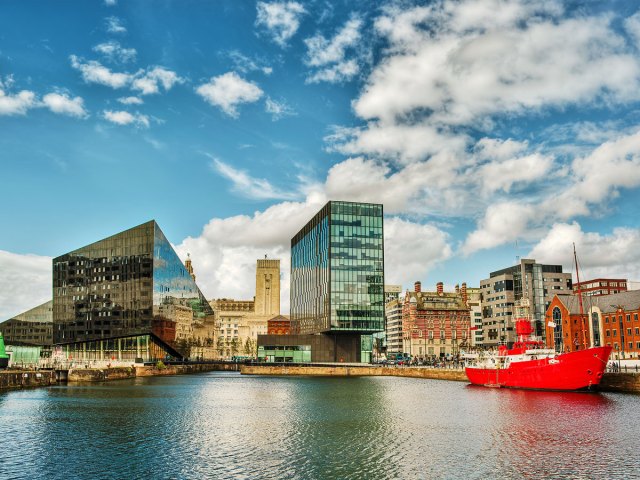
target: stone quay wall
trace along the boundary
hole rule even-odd
[[[331,366],[299,366],[277,365],[243,365],[240,372],[244,375],[289,375],[312,376],[397,376],[430,379],[461,381],[468,381],[466,376],[463,370],[409,367],[348,366],[339,365]]]
[[[189,364],[185,365],[168,365],[163,368],[158,368],[155,366],[135,366],[135,376],[139,377],[173,375],[199,373],[213,371],[237,371],[239,368],[238,364]]]
[[[599,391],[614,392],[629,392],[640,393],[640,373],[605,373],[602,378],[599,387]]]
[[[136,374],[135,368],[131,367],[110,367],[112,368],[94,369],[96,368],[82,369],[69,369],[67,381],[70,382],[99,382],[124,379],[131,378],[135,378]]]
[[[0,390],[11,389],[18,389],[22,388],[47,386],[56,384],[56,374],[52,371],[9,371],[0,371]]]

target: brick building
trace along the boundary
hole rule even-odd
[[[413,293],[407,291],[404,298],[402,317],[404,351],[415,357],[444,357],[450,355],[457,355],[461,349],[468,348],[471,344],[471,332],[470,309],[467,303],[466,283],[462,283],[462,289],[456,288],[456,292],[444,292],[443,283],[439,281],[435,292],[421,292],[421,282],[415,282]]]
[[[580,282],[573,285],[573,289],[574,293],[581,292],[583,296],[594,296],[616,294],[627,290],[627,279],[616,279],[599,278]]]
[[[613,357],[625,359],[632,358],[640,358],[640,291],[635,290],[609,295],[583,297],[583,308],[584,314],[581,319],[578,299],[577,295],[556,295],[549,306],[546,316],[547,324],[547,345],[561,350],[576,349],[576,333],[578,340],[577,347],[584,348],[582,320],[584,318],[586,346],[611,345],[614,349]],[[571,345],[566,345],[570,338]]]

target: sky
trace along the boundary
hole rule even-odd
[[[154,218],[183,260],[190,253],[199,285],[207,298],[253,298],[256,258],[281,258],[283,314],[289,311],[290,238],[330,199],[384,204],[386,282],[409,288],[419,279],[426,291],[442,280],[450,290],[457,282],[475,286],[492,271],[516,264],[518,258],[532,258],[572,270],[572,243],[576,243],[583,278],[609,276],[640,280],[640,13],[637,2],[497,0],[423,1],[189,1],[83,0],[62,2],[10,0],[0,2],[0,320],[51,299],[51,258]]]

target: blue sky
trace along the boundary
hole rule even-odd
[[[639,187],[640,183],[640,16],[635,2],[572,2],[550,1],[370,2],[106,1],[66,2],[5,1],[0,4],[0,249],[0,317],[11,315],[50,298],[50,258],[154,218],[182,257],[191,252],[200,286],[208,297],[252,297],[254,260],[266,254],[282,260],[284,279],[288,283],[289,239],[328,199],[380,202],[385,204],[387,283],[435,285],[437,281],[475,285],[491,271],[513,264],[517,256],[563,264],[571,272],[571,242],[577,243],[586,276],[611,275],[640,281]],[[288,309],[288,288],[283,288],[283,308]]]

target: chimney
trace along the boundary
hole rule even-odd
[[[421,292],[421,283],[420,281],[416,281],[414,284],[414,291],[417,292]]]
[[[462,284],[461,291],[462,299],[465,304],[466,304],[468,299],[467,294],[467,286],[466,282],[463,282]]]
[[[438,295],[442,295],[443,293],[443,282],[438,282],[436,286],[437,287],[437,291]]]
[[[456,284],[455,287],[455,293],[458,294],[460,293],[460,288],[459,284]]]

